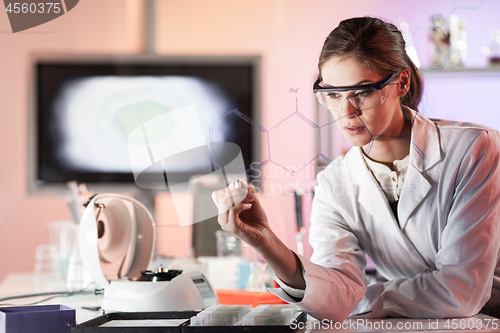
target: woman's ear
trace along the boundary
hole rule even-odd
[[[409,69],[405,68],[401,72],[399,76],[398,95],[401,97],[405,96],[408,92],[410,87],[411,77],[411,73]]]

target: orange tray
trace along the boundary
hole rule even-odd
[[[240,290],[218,289],[216,292],[219,300],[219,304],[226,305],[251,305],[253,308],[261,304],[288,304],[279,298],[271,292],[256,292],[252,291]]]

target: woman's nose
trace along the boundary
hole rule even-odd
[[[360,113],[358,109],[349,98],[345,98],[342,102],[341,109],[341,117],[346,117],[352,118],[360,115]]]

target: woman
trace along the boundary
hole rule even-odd
[[[344,20],[326,39],[319,60],[319,78],[314,87],[320,103],[329,108],[340,129],[353,146],[347,154],[334,160],[325,170],[319,173],[311,216],[310,242],[314,250],[311,260],[295,254],[283,244],[271,230],[253,187],[244,183],[215,192],[212,197],[219,209],[219,223],[223,229],[231,232],[256,249],[268,264],[269,269],[281,287],[274,290],[277,295],[303,309],[316,318],[340,321],[350,314],[370,313],[374,317],[400,317],[429,318],[470,316],[480,312],[497,315],[500,304],[500,224],[500,137],[497,131],[479,125],[429,119],[415,112],[423,90],[420,74],[406,53],[404,39],[395,26],[374,18],[364,17]],[[377,268],[389,281],[366,287],[364,279],[365,253],[370,257]],[[233,195],[246,197],[242,202],[233,207],[230,200]]]

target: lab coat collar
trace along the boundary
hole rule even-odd
[[[412,120],[410,159],[410,164],[412,165],[421,173],[429,169],[441,160],[441,153],[436,125],[429,119],[418,112],[403,106],[403,111],[406,116],[410,116]]]
[[[412,167],[421,174],[433,166],[441,160],[441,153],[436,125],[430,120],[418,112],[402,106],[405,116],[412,121],[409,171]],[[360,185],[366,181],[366,177],[359,177],[362,175],[369,176],[370,172],[366,167],[363,158],[363,152],[361,147],[354,147],[346,156],[348,165],[353,167],[354,172],[350,173],[350,182]]]

